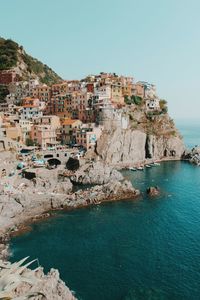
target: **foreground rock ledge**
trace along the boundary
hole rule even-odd
[[[45,300],[45,299],[52,300],[77,300],[72,293],[65,284],[60,278],[58,270],[51,269],[47,275],[44,275],[43,271],[44,270],[40,267],[34,270],[31,270],[23,266],[23,265],[27,259],[26,257],[19,262],[12,264],[8,262],[4,262],[0,260],[0,285],[1,283],[0,298],[3,299],[22,299]]]

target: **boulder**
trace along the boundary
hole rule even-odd
[[[158,196],[160,194],[160,190],[156,185],[155,187],[151,187],[147,188],[147,194],[151,196]]]
[[[195,164],[199,166],[200,164],[200,147],[197,146],[195,147],[191,150],[189,152],[189,150],[184,152],[183,159],[186,159],[190,161],[188,162]]]
[[[109,166],[101,161],[97,161],[97,162],[90,163],[82,166],[71,178],[73,182],[85,184],[104,184],[114,180],[120,181],[124,179],[121,173],[115,169]]]
[[[65,178],[65,181],[63,182],[58,182],[55,186],[54,190],[53,191],[54,193],[65,194],[72,192],[73,185],[70,180],[71,179]]]
[[[21,267],[26,259],[23,259],[22,261],[15,263],[15,265],[8,262],[0,260],[0,281],[2,278],[2,282],[5,281],[5,283],[2,287],[1,293],[3,298],[1,299],[27,299],[31,298],[33,300],[45,299],[52,300],[76,300],[76,298],[65,284],[60,278],[59,272],[55,269],[51,269],[47,275],[44,274],[42,267],[32,270],[27,268]],[[5,267],[7,271],[7,277],[3,280],[5,271]]]

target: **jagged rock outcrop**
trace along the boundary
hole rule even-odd
[[[109,182],[110,181],[115,180],[119,181],[124,179],[120,172],[113,168],[108,166],[108,165],[101,161],[96,161],[98,162],[94,162],[83,165],[79,170],[78,169],[72,177],[71,175],[71,180],[74,182],[84,184],[104,184]]]
[[[47,275],[44,274],[42,268],[39,275],[38,273],[38,276],[40,280],[36,286],[35,286],[33,291],[39,291],[45,295],[47,300],[76,300],[75,296],[72,293],[62,280],[61,281],[60,276],[58,270],[52,269],[47,273]],[[32,300],[37,300],[38,298],[36,297]]]
[[[158,196],[160,194],[160,190],[156,185],[155,187],[151,187],[147,188],[147,194],[150,196]]]
[[[187,150],[184,152],[183,157],[185,159],[190,161],[188,162],[198,165],[200,165],[200,147],[196,146],[197,147],[194,147],[191,151]]]
[[[14,228],[14,227],[53,209],[61,209],[65,207],[74,207],[86,205],[93,203],[93,196],[97,193],[99,195],[94,197],[94,204],[97,198],[100,201],[106,201],[107,198],[113,200],[126,197],[130,195],[135,196],[135,190],[130,183],[124,182],[121,173],[111,167],[109,167],[99,160],[98,162],[89,163],[82,166],[72,178],[78,183],[97,184],[99,186],[88,189],[86,193],[83,190],[73,193],[73,185],[69,177],[64,176],[60,177],[59,175],[62,170],[53,170],[41,169],[35,170],[36,177],[31,180],[19,177],[17,174],[9,178],[9,184],[7,179],[2,179],[2,183],[0,187],[0,235],[4,233],[6,230]],[[90,199],[89,203],[85,200]],[[118,194],[116,197],[116,190]]]
[[[45,300],[45,299],[52,300],[77,300],[72,293],[61,279],[57,270],[51,269],[47,275],[44,274],[43,270],[44,269],[40,267],[34,270],[28,268],[34,261],[27,263],[27,258],[25,258],[20,261],[12,264],[8,262],[0,260],[0,299],[22,299]]]
[[[91,204],[97,204],[102,202],[111,201],[115,200],[132,199],[140,195],[140,191],[136,189],[132,186],[131,182],[127,180],[121,182],[117,180],[112,180],[107,183],[102,185],[97,185],[84,191],[80,190],[76,192],[73,201],[74,202],[68,200],[67,206],[71,206],[73,202],[73,207],[74,206],[83,206]]]
[[[95,186],[86,190],[80,190],[75,193],[66,193],[63,187],[65,182],[62,183],[58,193],[48,192],[31,192],[28,186],[24,191],[25,192],[21,193],[16,191],[16,194],[8,195],[5,194],[0,196],[0,238],[8,230],[12,230],[17,226],[33,219],[37,219],[37,217],[53,209],[61,209],[65,207],[71,207],[86,206],[90,204],[95,204],[99,202],[124,199],[130,198],[131,199],[140,194],[139,191],[135,189],[129,181],[110,180],[108,183]]]

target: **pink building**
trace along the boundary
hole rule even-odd
[[[94,127],[96,126],[88,127],[83,125],[83,127],[79,130],[76,131],[76,143],[83,146],[84,147],[88,150],[89,149],[95,146],[95,145],[97,141],[100,137],[102,132],[102,127]]]
[[[56,137],[56,128],[50,125],[33,125],[31,129],[31,135],[30,133],[31,138],[34,142],[38,144],[43,148],[57,144]]]

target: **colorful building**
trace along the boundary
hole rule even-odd
[[[60,118],[58,116],[54,115],[43,115],[45,116],[37,117],[32,119],[34,125],[49,125],[56,129],[60,127],[61,123],[60,122]]]
[[[31,119],[36,117],[40,117],[43,115],[44,103],[42,102],[38,99],[28,97],[24,99],[23,98],[22,107],[19,111],[20,120],[21,119],[31,120]]]
[[[57,144],[56,135],[56,129],[49,125],[33,125],[31,129],[31,133],[30,136],[34,143],[39,145],[43,148]]]
[[[159,99],[157,98],[153,98],[155,99],[147,99],[146,102],[146,109],[149,111],[153,111],[158,110],[156,111],[160,110],[160,108]]]
[[[68,85],[67,81],[65,81],[61,82],[62,83],[52,85],[51,89],[52,95],[65,94],[67,94],[69,92]]]
[[[61,139],[62,143],[66,143],[75,142],[76,132],[78,130],[81,128],[82,122],[79,120],[68,119],[65,119],[61,120]]]
[[[93,126],[89,127],[88,126],[84,126],[79,130],[76,131],[76,143],[80,145],[81,145],[88,150],[89,149],[95,147],[97,139],[101,136],[102,131],[102,127]]]
[[[33,124],[30,120],[26,120],[22,119],[24,120],[19,120],[19,127],[21,128],[22,140],[24,144],[28,138],[29,139],[30,138],[31,128]]]
[[[72,113],[72,95],[70,94],[57,94],[52,96],[49,105],[49,110],[50,114],[58,115],[59,116],[63,114],[65,114],[66,117],[71,117]]]

